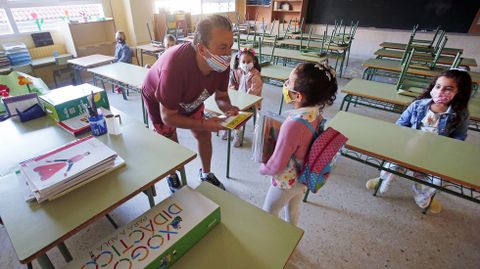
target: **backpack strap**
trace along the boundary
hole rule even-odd
[[[326,119],[322,119],[318,126],[317,130],[315,130],[311,123],[306,120],[302,118],[293,118],[293,120],[300,122],[307,126],[307,127],[311,132],[313,135],[314,139],[316,139],[320,134],[324,132],[324,128],[326,121]]]

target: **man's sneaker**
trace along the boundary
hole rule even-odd
[[[205,181],[210,183],[215,186],[216,186],[224,190],[225,190],[225,188],[223,184],[217,179],[213,173],[208,173],[207,176],[203,176],[203,173],[201,168],[200,170],[200,179],[201,181]]]
[[[171,192],[171,193],[175,193],[177,191],[182,187],[181,182],[177,174],[176,173],[168,176],[167,177],[167,181],[169,188]]]

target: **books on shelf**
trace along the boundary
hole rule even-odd
[[[32,60],[30,53],[27,48],[25,44],[20,42],[13,42],[11,43],[6,43],[2,44],[2,48],[9,60],[11,65],[13,66],[31,64]]]
[[[20,163],[20,170],[29,188],[38,202],[54,199],[110,171],[123,165],[124,161],[118,157],[117,153],[108,147],[99,140],[91,135],[85,138],[73,141],[60,147]]]

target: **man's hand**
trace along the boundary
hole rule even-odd
[[[226,116],[230,116],[237,115],[239,112],[239,108],[230,104],[228,104],[223,107],[219,107],[224,113]]]
[[[220,124],[223,120],[223,119],[216,117],[212,117],[214,118],[211,118],[203,120],[202,125],[202,129],[208,131],[213,132],[217,132],[221,130],[225,130],[228,129]]]
[[[239,111],[239,108],[235,106],[232,106],[228,95],[228,91],[224,92],[220,91],[216,91],[215,96],[215,100],[219,108],[224,114],[228,116],[237,115]]]

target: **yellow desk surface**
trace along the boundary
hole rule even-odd
[[[387,42],[382,42],[380,45],[381,47],[386,48],[401,50],[405,50],[406,46],[407,45],[403,43]],[[458,52],[462,52],[463,54],[463,49],[451,48],[445,48],[442,50],[442,54],[447,55],[451,55],[455,56]]]
[[[155,133],[144,127],[142,123],[122,117],[121,135],[115,136],[106,134],[98,138],[118,153],[125,161],[126,165],[79,188],[55,200],[42,203],[26,203],[23,198],[22,188],[19,183],[15,174],[8,174],[0,178],[0,214],[19,260],[23,263],[30,261],[66,239],[126,201],[156,183],[174,170],[183,166],[195,158],[196,153]],[[1,171],[11,170],[10,166],[37,154],[61,145],[73,140],[73,136],[56,126],[48,116],[25,123],[21,123],[10,119],[0,123],[0,129],[3,141],[0,145],[1,158],[8,156],[8,163],[2,160]]]
[[[377,50],[374,54],[383,58],[387,58],[400,59],[403,57],[404,51],[396,50],[392,50],[384,48],[382,48]],[[477,63],[475,59],[471,58],[466,58],[462,57],[460,64],[460,66],[471,67],[476,67]],[[453,56],[439,56],[437,63],[439,64],[448,65],[452,65],[454,58]],[[419,55],[415,54],[412,60],[424,60],[433,61],[434,56],[428,55]]]
[[[397,163],[408,168],[443,178],[473,188],[480,189],[480,171],[478,167],[478,156],[480,156],[480,145],[470,143],[401,126],[391,123],[351,113],[340,111],[335,116],[328,124],[348,137],[347,148],[389,161]]]

